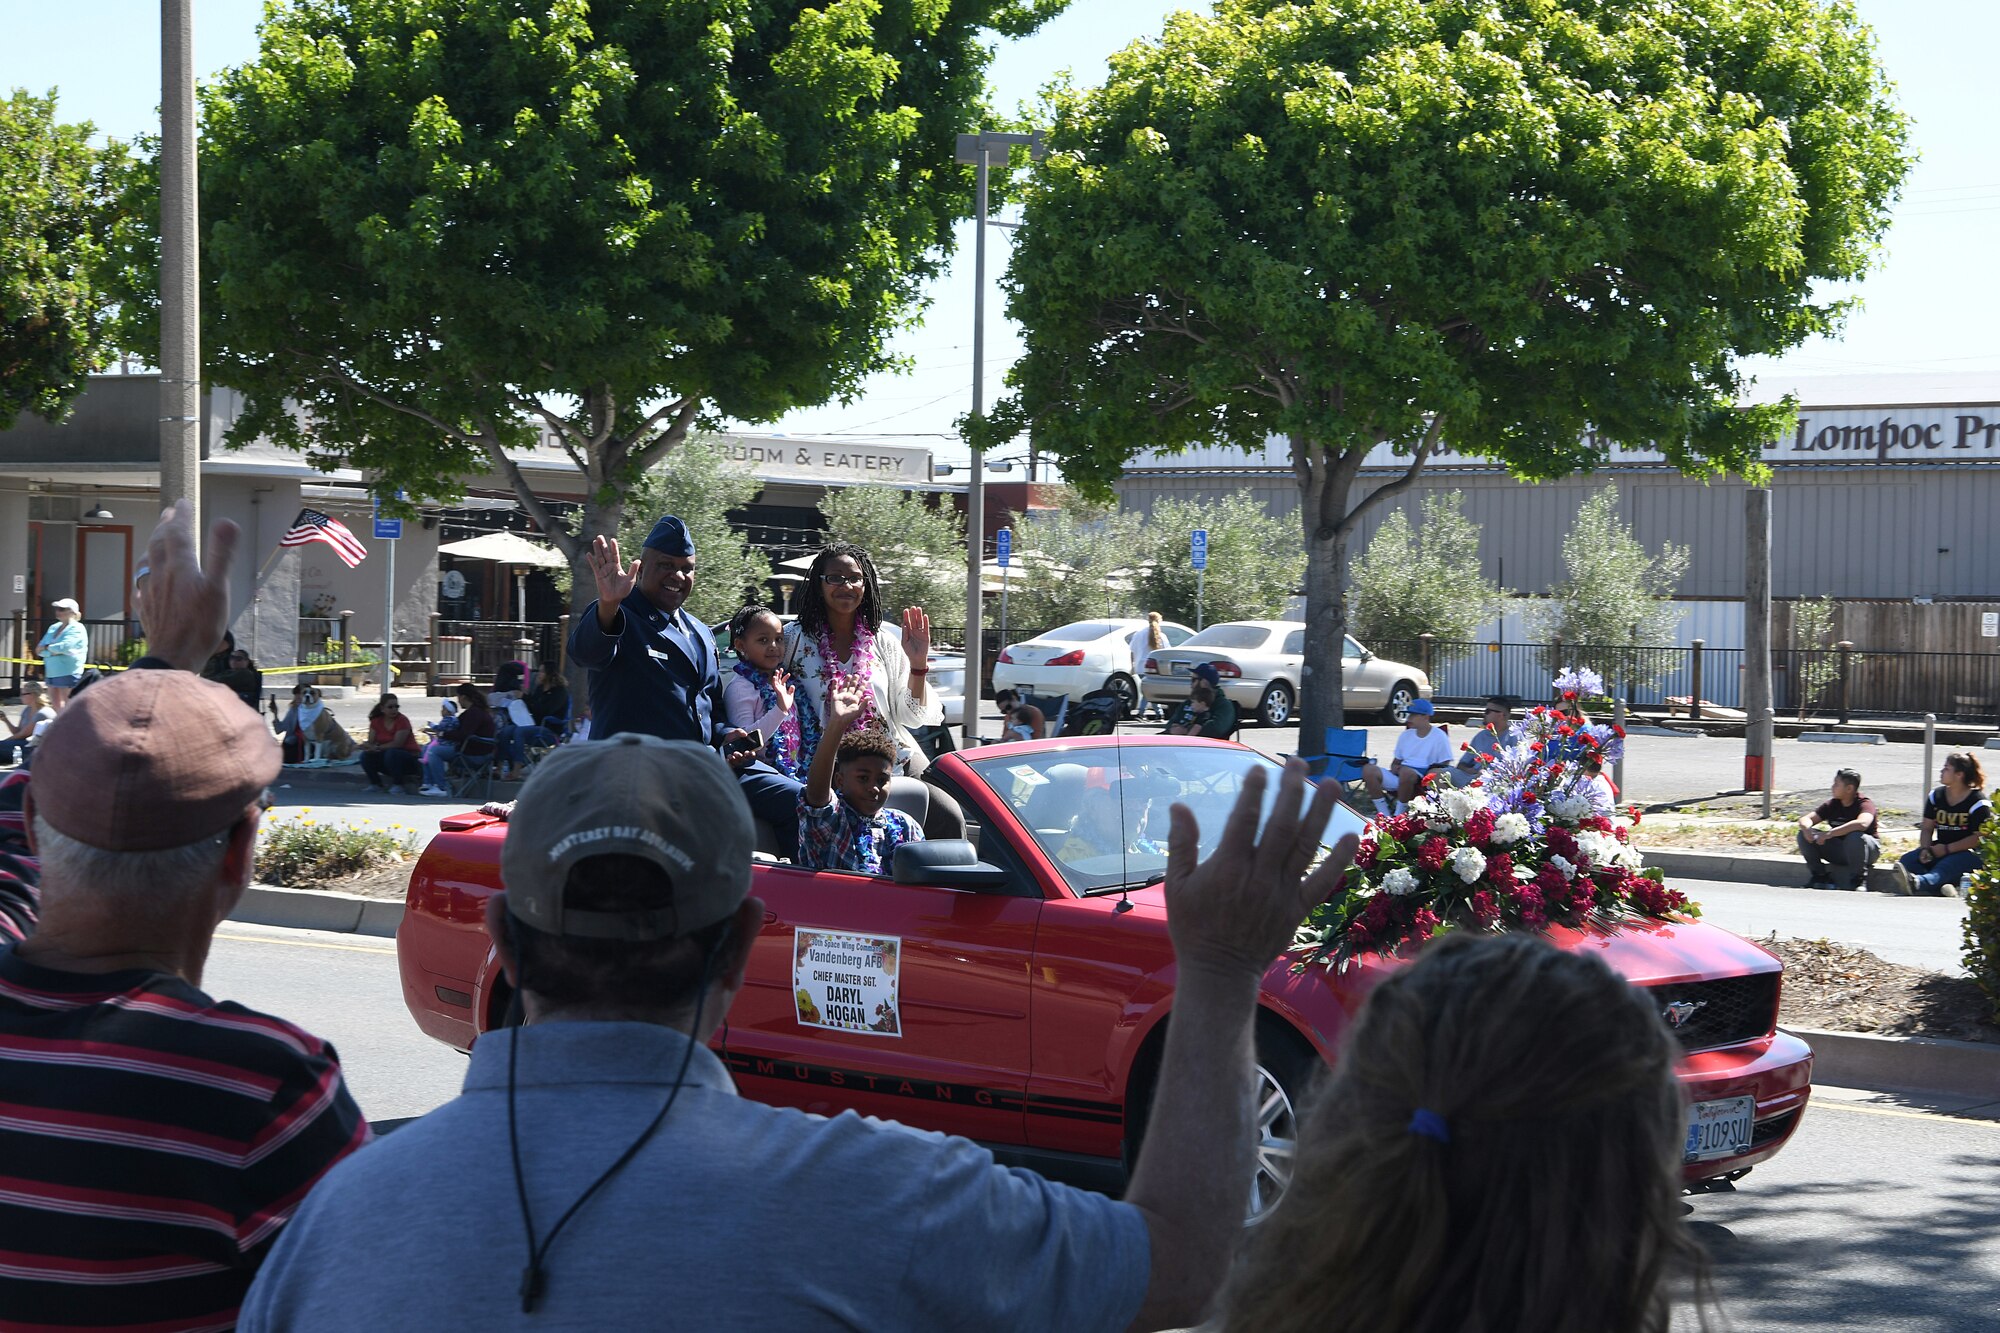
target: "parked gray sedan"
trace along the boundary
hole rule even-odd
[[[1191,668],[1202,661],[1215,664],[1223,693],[1252,719],[1274,727],[1293,720],[1302,675],[1305,626],[1297,621],[1259,620],[1227,622],[1207,627],[1177,647],[1153,652],[1143,664],[1142,692],[1147,700],[1171,705],[1188,697]],[[1397,723],[1406,719],[1409,703],[1432,695],[1430,678],[1416,667],[1379,658],[1348,637],[1342,664],[1345,708],[1350,711],[1380,711]]]

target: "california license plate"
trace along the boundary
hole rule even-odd
[[[1691,1108],[1684,1157],[1685,1162],[1696,1162],[1738,1155],[1751,1149],[1754,1130],[1755,1098],[1751,1095],[1733,1098],[1695,1103]]]
[[[1178,676],[1184,676],[1189,674],[1190,670],[1190,664],[1183,662],[1173,662],[1169,664],[1170,674]]]

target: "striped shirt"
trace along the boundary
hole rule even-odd
[[[37,918],[39,873],[38,864],[27,844],[23,798],[28,788],[29,773],[17,771],[0,780],[0,946],[17,941],[31,931]]]
[[[6,817],[0,809],[0,1333],[76,1328],[171,1333],[230,1329],[256,1268],[309,1189],[336,1162],[369,1140],[369,1130],[344,1086],[334,1049],[296,1026],[208,996],[172,974],[146,971],[88,974],[46,969],[19,958],[12,941],[33,925],[32,860],[25,887],[8,855]]]

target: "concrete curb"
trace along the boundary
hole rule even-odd
[[[284,888],[260,884],[251,886],[228,919],[242,923],[394,938],[404,912],[404,900],[375,898],[329,891]]]
[[[2000,1044],[1928,1038],[1795,1028],[1785,1029],[1806,1042],[1814,1050],[1814,1083],[1876,1091],[1946,1094],[1990,1100],[2000,1097]]]
[[[1690,878],[1778,886],[1803,886],[1804,862],[1799,857],[1751,852],[1713,852],[1676,848],[1646,848],[1642,827],[1636,839],[1647,867],[1657,867],[1671,878]]]

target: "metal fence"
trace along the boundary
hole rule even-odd
[[[44,675],[36,649],[50,621],[30,621],[23,612],[0,622],[0,659],[7,659],[0,674],[17,692],[21,683]],[[86,631],[89,645],[85,660],[87,664],[118,666],[136,657],[143,630],[136,620],[80,620]]]
[[[1607,690],[1622,693],[1629,707],[1685,716],[1694,697],[1734,712],[1742,709],[1745,651],[1698,646],[1597,648],[1583,645],[1475,643],[1424,638],[1371,644],[1378,656],[1417,665],[1431,676],[1436,699],[1450,704],[1472,704],[1494,695],[1529,701],[1549,699],[1551,677],[1564,666],[1586,663],[1604,674]],[[1848,721],[1855,716],[1914,720],[1930,713],[1947,722],[2000,724],[2000,653],[1928,653],[1851,647],[1813,650],[1780,649],[1773,653],[1773,697],[1780,717]]]
[[[483,683],[492,681],[502,663],[524,659],[531,671],[544,661],[557,661],[562,650],[562,622],[465,620],[439,619],[435,633],[441,638],[470,638],[469,670],[473,681]],[[531,646],[525,651],[521,645],[526,639]]]

